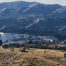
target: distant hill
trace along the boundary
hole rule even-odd
[[[63,40],[66,39],[66,21],[65,23],[66,19],[66,6],[62,6],[57,4],[49,5],[51,4],[45,4],[34,2],[30,2],[19,1],[15,2],[10,2],[4,3],[0,3],[0,30],[1,32],[16,33],[27,34],[36,35],[47,36],[45,35],[50,36],[52,36],[58,38],[59,40]]]

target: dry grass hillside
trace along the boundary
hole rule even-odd
[[[30,48],[28,52],[20,52],[20,49],[19,48],[15,48],[13,52],[12,49],[8,49],[0,48],[0,66],[66,66],[66,59],[64,59],[64,55],[65,51],[54,50],[48,49],[40,49]]]

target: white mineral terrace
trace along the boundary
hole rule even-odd
[[[23,34],[19,34],[7,33],[0,32],[0,40],[4,41],[2,42],[9,40],[19,39],[23,36],[25,36]]]

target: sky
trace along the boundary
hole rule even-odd
[[[23,1],[34,2],[38,2],[46,4],[59,4],[65,6],[66,6],[66,0],[0,0],[0,2],[6,2],[19,1]]]

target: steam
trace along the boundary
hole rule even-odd
[[[66,10],[66,7],[64,6],[60,8],[59,8],[54,11],[53,10],[51,14],[48,15],[54,15],[56,13],[61,13]]]
[[[24,10],[23,9],[23,13],[27,12],[29,10],[33,7],[37,5],[37,3],[33,3],[35,4],[29,6],[29,7]]]
[[[1,27],[0,30],[2,30],[6,28],[6,25],[5,25]]]
[[[60,28],[59,31],[61,31],[65,29],[66,27],[66,26],[64,26]]]
[[[26,25],[26,29],[39,22],[40,21],[39,17],[38,19],[34,20],[35,21],[27,26]]]
[[[7,9],[5,8],[4,8],[0,10],[0,14],[1,13]]]

